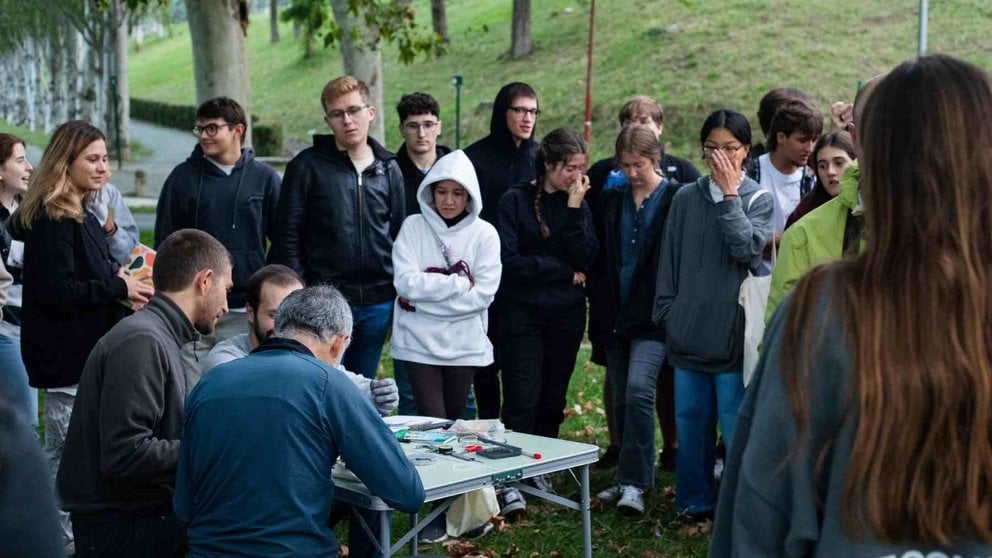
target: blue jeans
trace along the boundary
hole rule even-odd
[[[716,422],[718,418],[726,447],[731,447],[736,424],[738,410],[744,394],[744,389],[741,372],[725,373],[713,373],[675,368],[675,396],[676,422],[679,444],[676,466],[676,493],[675,510],[677,514],[697,515],[714,510],[716,497],[713,470],[715,463]]]
[[[399,395],[399,402],[397,411],[398,415],[415,416],[418,414],[412,387],[407,370],[407,362],[394,359],[393,364],[394,378],[398,387]],[[476,417],[476,401],[474,389],[470,389],[464,412],[461,418],[464,420],[474,420]]]
[[[347,370],[371,379],[375,378],[387,334],[390,330],[393,305],[393,300],[379,304],[363,306],[351,306],[353,318],[353,328],[351,342],[344,355],[342,363]]]
[[[33,428],[38,426],[38,396],[37,391],[29,386],[27,373],[22,358],[19,340],[4,336],[0,336],[0,394],[7,398],[15,407],[22,412],[25,419]]]
[[[654,487],[655,435],[655,396],[658,376],[666,355],[664,343],[648,339],[636,339],[632,340],[618,339],[606,352],[613,392],[613,408],[616,430],[619,434],[620,450],[617,474],[617,484],[632,485],[645,491]]]

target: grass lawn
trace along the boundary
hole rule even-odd
[[[917,54],[917,0],[873,0],[818,2],[799,0],[743,0],[731,3],[712,0],[615,0],[598,3],[594,61],[593,156],[607,156],[619,127],[615,116],[626,98],[638,93],[656,96],[666,108],[666,137],[674,153],[699,163],[697,132],[707,113],[727,106],[753,117],[762,93],[775,86],[794,86],[811,93],[823,110],[835,99],[852,99],[858,83]],[[462,147],[487,133],[492,100],[501,85],[514,79],[529,82],[539,91],[542,110],[539,134],[564,125],[581,131],[584,119],[584,83],[589,0],[542,0],[532,5],[533,55],[518,61],[507,61],[512,3],[505,0],[449,0],[446,4],[451,41],[450,52],[436,60],[419,60],[409,67],[398,64],[394,48],[384,49],[385,105],[377,114],[386,120],[387,146],[395,148],[400,144],[394,105],[404,93],[425,89],[439,99],[443,110],[444,143],[454,146],[455,101],[452,75],[462,74]],[[283,24],[281,43],[269,44],[267,14],[255,13],[248,34],[253,113],[284,126],[287,139],[297,145],[307,144],[310,131],[325,131],[318,99],[322,84],[341,73],[340,55],[334,46],[305,61],[289,25]],[[174,24],[174,38],[149,40],[132,57],[129,86],[134,97],[194,105],[194,87],[188,28]],[[992,69],[992,48],[987,38],[992,6],[984,0],[949,0],[930,5],[929,51],[947,52]],[[429,1],[414,0],[419,22],[429,27]]]

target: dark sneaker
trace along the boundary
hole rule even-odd
[[[556,493],[547,475],[538,475],[527,480],[528,484],[537,489],[552,494],[556,494]]]
[[[501,494],[500,503],[501,506],[500,513],[504,518],[511,519],[517,519],[526,513],[526,502],[520,491],[514,488],[504,488],[498,496]]]
[[[487,521],[487,522],[483,524],[478,527],[465,532],[459,537],[469,539],[479,539],[483,537],[487,534],[492,531],[493,527],[492,523]]]
[[[429,544],[444,542],[448,537],[446,529],[446,515],[441,513],[421,530],[419,534],[419,540],[424,543]]]

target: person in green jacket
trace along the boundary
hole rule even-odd
[[[765,322],[769,322],[775,311],[787,294],[791,292],[802,276],[815,266],[840,259],[852,245],[859,244],[863,222],[863,212],[859,199],[859,168],[856,160],[851,162],[841,180],[840,192],[838,196],[810,213],[785,230],[781,239],[777,262],[772,272],[772,277],[765,317]]]

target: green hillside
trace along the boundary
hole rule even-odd
[[[857,83],[915,55],[917,46],[917,0],[874,0],[813,2],[800,0],[600,0],[597,5],[594,69],[594,155],[608,155],[617,130],[616,111],[629,96],[643,93],[659,97],[666,110],[666,139],[673,144],[673,152],[697,160],[698,130],[706,113],[727,106],[752,117],[762,93],[774,86],[794,86],[809,92],[825,110],[831,100],[852,99]],[[395,148],[400,141],[394,107],[402,93],[425,89],[441,101],[445,126],[444,143],[454,144],[454,74],[463,74],[462,147],[487,133],[490,101],[503,83],[514,80],[528,81],[538,90],[543,111],[538,132],[565,125],[580,130],[584,119],[584,83],[589,0],[542,0],[533,3],[532,23],[535,52],[526,60],[508,61],[512,2],[505,0],[447,0],[451,44],[448,54],[436,60],[420,60],[409,67],[398,63],[393,48],[385,50],[386,107],[378,113],[386,118],[387,144]],[[290,142],[306,142],[311,130],[325,131],[318,99],[322,84],[340,74],[340,56],[335,47],[320,51],[310,60],[302,60],[302,47],[292,39],[290,25],[284,25],[281,43],[269,44],[267,14],[255,14],[249,32],[253,112],[269,122],[281,121]],[[191,104],[195,101],[188,28],[174,24],[175,37],[148,42],[131,58],[131,94],[136,97]],[[986,34],[992,26],[992,3],[982,0],[949,0],[930,4],[929,52],[947,52],[992,69],[992,43]],[[419,20],[429,28],[429,1],[415,0]]]

